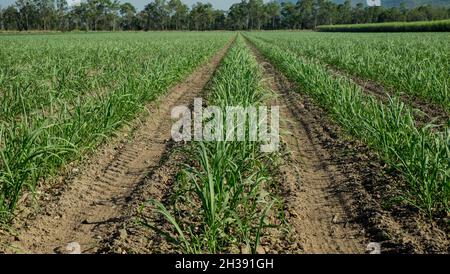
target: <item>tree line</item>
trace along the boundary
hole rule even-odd
[[[266,3],[261,0],[243,0],[239,3],[232,5],[228,11],[214,9],[210,3],[196,3],[190,8],[180,0],[155,0],[146,5],[143,10],[139,11],[130,3],[122,3],[117,0],[88,0],[76,5],[69,6],[66,0],[17,0],[14,4],[4,8],[0,8],[0,30],[20,30],[68,31],[79,30],[83,31],[150,30],[211,30],[288,29],[312,29],[320,25],[372,23],[379,22],[400,22],[437,20],[450,18],[450,8],[435,7],[428,5],[409,9],[405,5],[390,8],[376,7],[365,7],[362,3],[352,7],[350,0],[346,0],[343,4],[335,4],[327,0],[299,0],[296,4],[289,2],[280,4],[278,0]]]

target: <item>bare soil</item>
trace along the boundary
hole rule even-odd
[[[174,106],[189,104],[201,91],[210,78],[231,44],[231,41],[206,64],[202,66],[189,76],[181,83],[170,89],[165,96],[147,106],[148,114],[145,119],[137,122],[133,131],[133,136],[123,136],[102,147],[97,154],[90,159],[88,164],[81,170],[75,168],[72,173],[78,173],[72,178],[63,178],[59,190],[53,192],[57,197],[40,203],[40,212],[33,212],[19,218],[26,221],[17,221],[12,228],[13,236],[9,243],[3,244],[4,253],[57,253],[64,249],[67,243],[76,242],[80,244],[82,253],[99,253],[108,248],[104,245],[113,238],[124,234],[122,227],[130,218],[130,208],[142,184],[150,182],[145,179],[154,176],[170,176],[173,167],[165,164],[170,151],[174,149],[171,140],[170,131],[172,125],[171,111]],[[161,197],[166,185],[151,184],[149,197]]]

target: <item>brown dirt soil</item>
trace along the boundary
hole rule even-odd
[[[158,167],[145,177],[136,188],[126,209],[128,218],[118,225],[116,232],[102,243],[102,248],[101,253],[136,254],[173,254],[178,252],[171,243],[167,242],[166,238],[136,221],[145,219],[145,222],[153,224],[164,231],[171,231],[171,227],[163,217],[154,210],[154,207],[144,204],[150,199],[154,199],[166,205],[168,204],[172,194],[177,175],[181,169],[181,164],[186,162],[185,154],[181,152],[180,144],[175,144],[171,142],[171,149],[167,150]]]
[[[132,211],[130,207],[138,197],[142,184],[151,183],[145,179],[157,176],[169,178],[176,173],[176,164],[166,164],[173,148],[173,144],[170,140],[170,130],[172,125],[171,111],[174,106],[185,105],[192,101],[195,96],[199,94],[212,75],[221,60],[233,42],[230,42],[207,63],[188,76],[183,82],[173,87],[161,99],[147,106],[149,114],[147,118],[136,125],[131,137],[121,138],[106,145],[95,154],[83,170],[75,168],[72,173],[79,173],[73,178],[62,178],[62,186],[57,190],[53,190],[53,194],[57,194],[57,198],[49,198],[54,195],[47,195],[47,201],[41,202],[41,212],[30,212],[21,218],[17,218],[27,221],[17,221],[13,226],[12,240],[3,246],[4,252],[11,253],[56,253],[69,242],[76,242],[80,244],[82,253],[97,253],[108,250],[108,245],[116,236],[125,237],[126,233],[122,226],[130,221]],[[169,185],[164,182],[160,184],[152,184],[147,188],[149,197],[162,197]],[[115,251],[121,253],[121,249]]]
[[[283,76],[263,57],[253,45],[249,44],[264,70],[268,83],[279,96],[278,102],[282,119],[282,128],[290,133],[284,136],[283,141],[291,152],[286,164],[280,172],[284,177],[286,212],[288,220],[295,230],[304,253],[364,253],[368,244],[372,242],[381,243],[382,253],[448,253],[450,247],[447,234],[434,223],[426,219],[414,209],[391,201],[400,195],[405,183],[401,177],[393,172],[373,153],[364,145],[348,137],[328,117],[325,111],[316,105],[306,96],[297,92],[299,88]]]

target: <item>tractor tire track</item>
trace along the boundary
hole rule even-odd
[[[318,137],[324,130],[315,118],[291,93],[292,87],[258,51],[250,43],[249,45],[262,67],[268,86],[279,96],[273,103],[280,106],[281,124],[281,130],[287,133],[282,138],[290,154],[287,165],[283,166],[281,172],[284,176],[283,188],[285,193],[288,219],[295,229],[299,241],[304,253],[324,254],[331,253],[364,253],[367,241],[359,226],[351,221],[345,199],[334,188],[345,175],[337,168],[331,160],[333,156],[322,144]]]

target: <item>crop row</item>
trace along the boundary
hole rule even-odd
[[[4,46],[0,54],[0,87],[2,112],[0,116],[0,216],[3,221],[11,216],[23,191],[34,191],[38,181],[47,176],[56,174],[62,166],[77,159],[89,150],[94,148],[121,126],[135,117],[143,108],[146,102],[153,100],[207,59],[222,46],[231,37],[227,34],[196,34],[191,36],[176,34],[100,34],[93,36],[88,34],[75,36],[53,36],[49,39],[45,36],[34,37],[14,36],[1,41]]]
[[[450,31],[450,20],[438,20],[434,21],[429,21],[407,22],[395,22],[379,23],[359,24],[337,25],[325,25],[317,27],[317,31],[330,32],[446,32]]]
[[[377,152],[384,161],[402,173],[408,183],[407,192],[403,198],[404,201],[421,209],[428,214],[446,214],[449,210],[450,184],[450,169],[448,163],[450,156],[449,144],[450,140],[450,130],[448,126],[441,132],[435,132],[432,125],[416,128],[412,110],[404,106],[402,102],[393,97],[386,105],[364,92],[361,88],[344,77],[333,77],[322,64],[303,58],[296,53],[274,43],[268,43],[251,35],[250,39],[262,52],[269,59],[273,62],[292,80],[298,83],[302,91],[308,94],[327,110],[333,119],[341,125],[347,132],[363,141]]]
[[[172,234],[177,236],[171,241],[176,243],[176,247],[186,253],[237,253],[239,249],[255,253],[260,241],[261,234],[267,223],[266,216],[279,205],[274,193],[268,191],[273,183],[269,167],[274,165],[274,153],[262,153],[260,149],[262,142],[252,142],[248,137],[250,133],[250,122],[246,121],[244,130],[246,137],[244,141],[219,141],[215,142],[201,141],[191,142],[189,158],[193,160],[181,173],[175,187],[174,203],[166,206],[156,201],[149,201],[172,225]],[[229,106],[254,107],[263,105],[268,92],[262,85],[262,74],[255,58],[239,36],[236,42],[222,62],[214,77],[208,93],[208,105],[218,107],[224,114]],[[227,124],[225,116],[214,115],[203,118],[207,121],[214,119],[223,119],[225,126],[222,131],[235,130],[240,126]],[[146,224],[154,229],[154,224]]]
[[[416,96],[440,106],[450,112],[450,80],[449,76],[450,66],[450,36],[438,33],[428,34],[392,34],[388,37],[384,34],[345,34],[323,33],[286,33],[266,33],[256,34],[256,37],[260,38],[267,42],[274,42],[279,46],[297,53],[302,58],[309,58],[316,59],[352,74],[365,79],[373,80],[380,83],[396,92],[403,92],[410,95]]]

